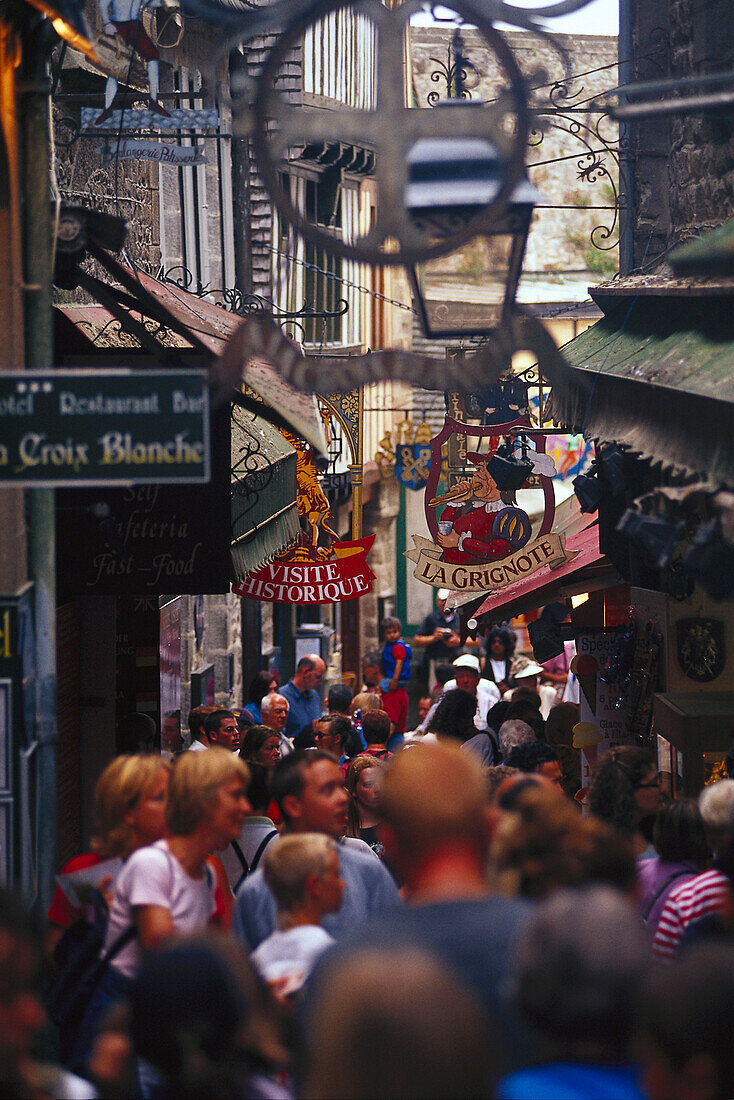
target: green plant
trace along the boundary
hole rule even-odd
[[[588,269],[595,274],[604,277],[609,277],[615,274],[618,269],[618,250],[616,245],[612,248],[608,250],[601,250],[592,245],[585,251],[584,259]]]

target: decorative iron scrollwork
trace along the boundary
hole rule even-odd
[[[421,9],[417,0],[411,0],[397,8],[387,8],[378,0],[320,0],[291,24],[276,42],[262,70],[253,109],[254,125],[253,140],[263,180],[284,221],[292,225],[301,236],[330,254],[358,262],[392,266],[408,266],[450,253],[488,228],[505,209],[508,198],[522,174],[530,118],[525,82],[505,38],[486,20],[472,0],[459,0],[451,5],[466,21],[474,24],[496,57],[505,82],[502,92],[491,104],[456,103],[438,125],[436,113],[405,107],[403,94],[405,61],[402,36],[412,14]],[[290,104],[276,87],[281,68],[291,49],[310,25],[332,12],[354,8],[373,25],[376,34],[377,82],[379,110],[349,110],[311,111]],[[342,239],[304,217],[281,180],[281,166],[288,150],[309,144],[335,140],[370,147],[376,150],[375,176],[379,197],[375,220],[367,232],[351,241]],[[493,198],[479,213],[437,240],[434,229],[421,229],[406,207],[409,153],[421,139],[450,136],[485,139],[497,149],[501,171]]]
[[[236,503],[237,513],[233,499],[232,522],[233,530],[238,528],[241,522],[255,506],[259,498],[267,489],[273,477],[274,466],[263,457],[261,444],[256,431],[251,430],[252,425],[239,407],[234,405],[231,413],[232,421],[238,427],[237,439],[241,441],[236,456],[233,449],[231,472],[233,480],[237,483]]]
[[[341,298],[335,311],[314,310],[307,301],[298,311],[283,311],[271,299],[259,294],[241,291],[237,288],[214,288],[209,284],[203,284],[185,265],[176,265],[166,271],[161,268],[156,277],[200,298],[207,298],[218,296],[220,300],[216,303],[230,312],[243,316],[262,314],[270,316],[280,323],[288,322],[297,324],[297,319],[311,318],[324,319],[338,318],[345,315],[349,308],[349,302]]]
[[[441,95],[437,89],[430,92],[426,98],[431,108],[443,99],[472,99],[472,89],[476,87],[481,76],[475,66],[464,54],[464,41],[458,26],[447,49],[447,57],[445,62],[437,58],[430,58],[439,68],[430,73],[430,82],[440,84],[442,80],[445,85],[445,96]],[[472,86],[466,87],[470,73],[473,79]]]

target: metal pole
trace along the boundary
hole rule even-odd
[[[363,430],[364,389],[360,388],[358,392],[359,409],[358,414],[358,429],[356,462],[348,465],[352,492],[352,540],[362,538],[363,526]]]
[[[250,163],[249,136],[233,136],[231,146],[234,212],[235,286],[243,295],[253,291],[251,210]],[[232,89],[232,97],[235,104],[243,98],[241,87],[247,76],[247,65],[245,55],[238,50],[233,50],[229,57],[229,69],[231,83],[236,86]]]
[[[42,31],[37,35],[28,35],[24,43],[23,91],[21,115],[24,218],[26,357],[27,369],[37,370],[52,367],[54,354],[52,301],[53,249],[50,192],[50,91],[45,36]],[[55,506],[53,489],[33,489],[27,494],[30,535],[30,572],[34,584],[36,663],[36,739],[38,743],[36,796],[38,911],[45,914],[50,903],[56,869],[56,813],[57,805],[56,748],[56,643]]]
[[[621,213],[620,254],[620,275],[626,275],[634,269],[635,173],[635,126],[632,121],[619,124],[619,175],[619,206],[624,209]],[[618,81],[621,86],[630,85],[634,78],[634,42],[632,0],[619,0]],[[628,97],[620,92],[620,104],[629,102]]]

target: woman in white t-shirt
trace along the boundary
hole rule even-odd
[[[166,812],[167,838],[134,852],[117,878],[104,949],[112,956],[86,1013],[76,1045],[74,1064],[82,1069],[90,1052],[97,1024],[113,1002],[124,996],[137,972],[143,952],[153,950],[176,934],[192,934],[203,930],[215,912],[216,879],[206,861],[210,853],[221,850],[239,836],[244,819],[252,810],[246,794],[250,774],[243,760],[225,749],[211,748],[204,753],[184,753],[175,761],[169,785]]]

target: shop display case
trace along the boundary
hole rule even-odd
[[[672,797],[680,795],[696,796],[704,786],[725,776],[724,758],[734,739],[734,692],[714,692],[702,693],[690,692],[686,693],[658,693],[654,698],[653,734],[657,734],[658,764],[668,794]]]

